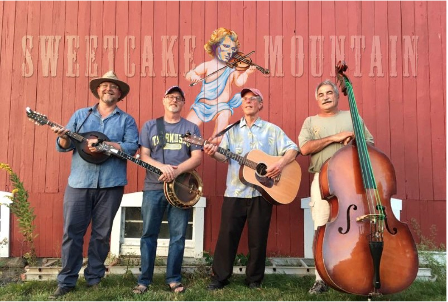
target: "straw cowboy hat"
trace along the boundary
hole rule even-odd
[[[98,99],[99,99],[99,95],[98,94],[97,89],[100,84],[104,82],[111,82],[119,86],[121,94],[119,101],[126,97],[130,90],[130,88],[128,84],[124,82],[119,80],[113,70],[106,72],[101,78],[92,79],[90,82],[90,89],[94,96]]]

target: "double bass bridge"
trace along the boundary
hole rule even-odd
[[[388,221],[387,219],[387,215],[383,214],[368,214],[357,217],[356,220],[357,222],[361,222],[367,220],[368,220],[372,223],[370,224],[377,224],[378,221],[384,221],[387,231],[392,235],[396,235],[398,230],[395,227],[391,230],[389,227]]]
[[[357,222],[361,222],[366,220],[370,220],[373,224],[374,223],[379,220],[385,220],[385,215],[383,214],[368,214],[357,217],[356,220]]]

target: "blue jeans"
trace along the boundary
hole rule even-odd
[[[166,274],[166,284],[181,282],[181,268],[183,260],[186,231],[191,210],[174,207],[166,200],[163,190],[154,190],[152,191],[144,191],[141,211],[143,223],[143,232],[140,245],[141,255],[141,274],[138,280],[138,284],[147,286],[153,282],[154,265],[156,256],[157,241],[161,225],[165,210],[167,211],[168,222],[170,237],[167,263]]]
[[[107,257],[110,247],[109,243],[113,221],[121,202],[124,191],[124,186],[110,188],[88,189],[73,188],[67,185],[65,192],[63,205],[64,221],[62,247],[62,268],[57,277],[59,287],[75,287],[83,261],[83,250],[84,236],[90,223],[91,225],[91,235],[88,250],[88,262],[84,274],[87,284],[92,285],[96,284],[104,277],[106,269],[104,263]]]

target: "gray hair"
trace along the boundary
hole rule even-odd
[[[315,95],[316,101],[318,98],[318,90],[319,90],[321,86],[328,85],[332,86],[333,91],[335,94],[337,99],[339,99],[339,91],[337,85],[330,80],[327,79],[319,84],[318,85],[315,91]]]

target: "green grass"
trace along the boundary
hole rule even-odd
[[[111,275],[103,279],[99,287],[95,289],[87,288],[85,280],[80,278],[75,290],[60,299],[68,301],[175,301],[179,300],[186,301],[299,301],[303,300],[310,301],[366,301],[367,297],[347,294],[336,291],[331,288],[329,292],[316,296],[312,296],[307,293],[314,281],[312,276],[301,277],[289,275],[266,275],[261,290],[251,290],[244,286],[244,275],[236,275],[231,278],[231,284],[220,290],[211,292],[205,289],[209,282],[208,275],[204,271],[191,274],[184,274],[183,284],[188,288],[184,294],[174,294],[169,291],[164,279],[164,275],[156,275],[147,293],[140,295],[132,294],[132,288],[136,285],[137,279],[131,273],[123,275]],[[409,288],[402,292],[394,294],[375,297],[371,300],[384,301],[446,301],[446,277],[442,277],[433,282],[416,280]],[[48,296],[57,288],[57,281],[32,281],[28,282],[10,283],[0,288],[0,300],[7,301],[13,300],[42,301],[48,300]]]

